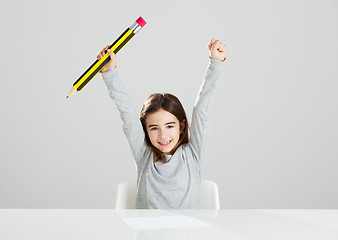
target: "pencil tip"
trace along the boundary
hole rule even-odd
[[[66,96],[66,98],[69,98],[69,96]]]

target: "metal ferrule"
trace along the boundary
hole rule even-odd
[[[134,22],[130,27],[130,28],[133,32],[135,35],[142,27],[136,22]]]

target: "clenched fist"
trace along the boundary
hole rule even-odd
[[[226,46],[218,40],[214,39],[213,39],[209,42],[208,47],[208,48],[210,52],[210,58],[215,59],[213,60],[224,61],[226,58]]]

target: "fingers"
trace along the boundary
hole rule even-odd
[[[208,47],[208,48],[210,51],[215,47],[217,47],[218,50],[220,42],[221,41],[214,39],[213,39],[209,42]]]
[[[108,49],[110,46],[111,45],[107,45],[107,46],[103,48],[97,56],[98,61],[99,60],[106,54]]]
[[[112,61],[115,63],[116,61],[116,56],[114,52],[109,49],[107,51],[110,56]]]
[[[105,52],[106,54],[109,47],[109,45],[106,46],[106,47],[101,50],[103,51],[101,51],[104,56]]]
[[[216,48],[218,51],[223,52],[226,50],[226,46],[218,40],[214,39],[213,39],[209,42],[208,47],[208,48],[210,51],[214,48]]]
[[[214,42],[214,43],[211,47],[211,52],[215,52],[219,51],[220,46],[220,42],[217,40],[215,41]]]
[[[210,51],[213,45],[216,40],[214,39],[213,39],[209,42],[208,47],[208,48]]]
[[[226,45],[222,44],[223,48],[222,47],[222,52],[225,52],[226,50]]]
[[[226,50],[226,46],[222,43],[220,43],[220,45],[218,49],[220,52],[225,52]]]
[[[214,39],[211,39],[208,45],[208,48],[210,52],[209,55],[210,53],[209,57],[212,59],[220,61],[224,61],[226,58],[226,45],[224,44],[219,40],[212,38]]]

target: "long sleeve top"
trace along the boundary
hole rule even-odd
[[[223,62],[209,58],[209,64],[206,71],[204,80],[200,89],[193,109],[189,142],[179,146],[173,155],[166,155],[166,163],[153,161],[152,153],[148,147],[145,140],[145,136],[139,116],[139,114],[119,77],[117,68],[100,74],[104,80],[111,98],[115,102],[120,113],[123,129],[127,139],[137,166],[137,187],[136,208],[141,209],[155,208],[164,209],[196,209],[201,207],[201,167],[206,146],[206,137],[208,129],[208,115],[210,103],[220,78]]]

